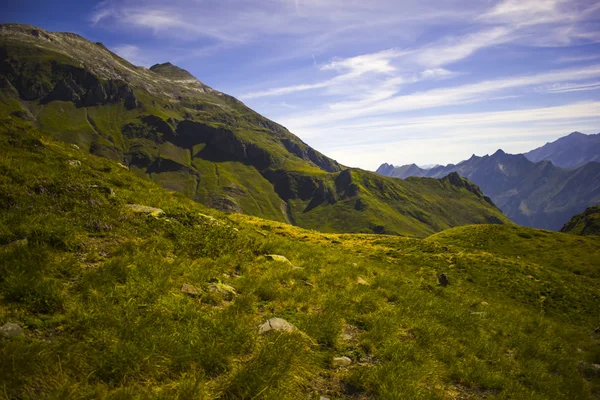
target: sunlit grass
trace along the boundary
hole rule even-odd
[[[580,373],[579,362],[600,363],[599,306],[600,245],[596,239],[509,226],[469,226],[446,231],[423,240],[393,236],[327,234],[242,215],[227,215],[209,210],[181,194],[169,192],[111,162],[36,135],[6,120],[0,142],[0,325],[10,321],[23,325],[26,337],[0,338],[0,397],[30,399],[57,398],[299,399],[303,398],[394,399],[430,398],[595,399],[600,393],[599,378]],[[257,327],[271,317],[283,318],[298,329],[292,333],[272,332],[260,336]],[[125,204],[141,204],[165,210],[161,217],[132,212]],[[348,367],[334,367],[333,358],[344,356],[353,360]],[[447,273],[451,284],[443,289],[436,280],[439,274]],[[267,254],[284,255],[291,263],[268,260]],[[114,190],[114,196],[90,185],[104,185]],[[68,159],[81,160],[82,167],[67,167]],[[199,289],[197,293],[183,293],[183,284]]]

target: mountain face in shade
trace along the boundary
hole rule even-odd
[[[600,163],[591,162],[575,169],[559,168],[549,161],[531,162],[523,155],[510,155],[499,149],[495,154],[482,157],[473,156],[469,159],[456,165],[441,166],[418,172],[420,176],[439,178],[455,172],[478,185],[509,218],[520,225],[553,230],[559,230],[572,215],[582,212],[589,206],[600,203]],[[387,168],[388,176],[400,176],[413,166],[405,166],[391,170]]]
[[[209,87],[184,70],[170,63],[157,64],[148,69],[133,65],[98,43],[93,43],[76,34],[49,32],[29,25],[0,24],[0,118],[76,145],[82,150],[114,160],[128,167],[132,172],[211,207],[231,212],[243,213],[329,232],[375,232],[423,236],[458,225],[481,223],[511,223],[473,184],[455,179],[429,179],[402,181],[384,177],[371,172],[347,168],[310,147],[284,127],[258,114],[236,99]]]
[[[578,132],[574,132],[569,135],[531,151],[523,154],[531,161],[536,162],[544,160],[550,161],[555,165],[564,168],[577,168],[591,161],[600,162],[600,134],[588,135]]]

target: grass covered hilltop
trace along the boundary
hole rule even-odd
[[[239,214],[226,214],[205,208],[184,195],[166,190],[111,161],[43,135],[15,116],[2,119],[0,135],[0,397],[10,399],[382,399],[598,399],[600,395],[600,261],[600,242],[597,236],[581,236],[522,228],[512,225],[473,225],[450,229],[423,239],[365,234],[327,234]],[[449,278],[449,286],[437,285],[442,272]]]

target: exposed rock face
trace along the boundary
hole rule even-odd
[[[582,235],[596,235],[600,236],[600,205],[587,208],[583,213],[574,216],[561,228],[560,232]],[[600,329],[598,331],[600,334]]]

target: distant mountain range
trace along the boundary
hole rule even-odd
[[[470,159],[455,165],[439,166],[429,169],[421,168],[414,164],[395,167],[390,164],[383,164],[376,170],[379,174],[404,179],[411,177],[423,177],[440,178],[455,172],[477,184],[511,220],[521,225],[558,231],[574,214],[582,213],[587,207],[600,203],[600,154],[600,134],[590,135],[575,132],[569,135],[526,154],[512,155],[499,150],[492,155],[481,157],[473,155]],[[555,165],[554,162],[560,163],[564,168]],[[549,160],[539,160],[544,156]]]
[[[564,168],[576,168],[592,161],[600,162],[600,134],[588,135],[578,132],[574,132],[566,136],[561,138],[553,142],[548,143],[541,147],[523,154],[532,162],[537,162],[545,160],[550,161],[556,166]]]

